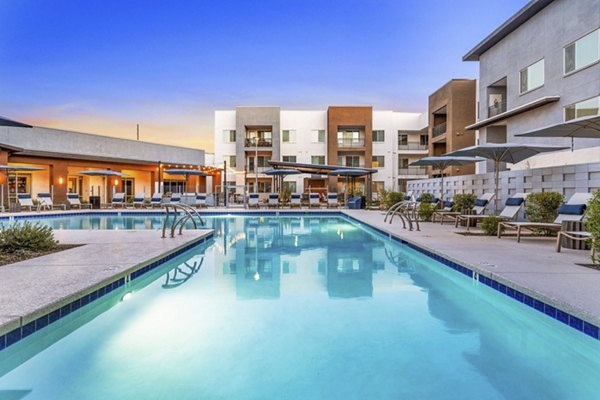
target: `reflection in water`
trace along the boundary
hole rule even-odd
[[[195,260],[192,262],[193,258],[177,266],[165,274],[165,282],[162,286],[162,288],[167,289],[171,289],[176,288],[180,286],[186,282],[193,276],[200,271],[204,258],[203,256],[199,261]]]

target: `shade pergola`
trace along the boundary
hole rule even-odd
[[[359,177],[364,176],[369,174],[369,172],[363,169],[338,169],[331,171],[327,174],[331,176],[336,176],[340,177],[341,176],[345,177],[346,181],[346,187],[347,189],[348,178],[351,178],[352,190],[352,196],[354,193],[354,187],[356,182],[356,178]],[[345,201],[347,205],[348,198],[347,200],[348,195],[346,188],[345,195],[346,198]]]
[[[289,175],[295,175],[303,173],[295,169],[269,169],[271,170],[264,171],[264,174],[271,176],[278,177],[277,181],[279,183],[275,186],[277,186],[274,191],[279,192],[282,190],[284,178]]]
[[[463,157],[441,156],[431,156],[422,158],[410,164],[410,166],[429,166],[440,171],[441,181],[440,199],[444,200],[444,179],[443,172],[447,167],[452,166],[460,166],[470,164],[475,162],[484,161],[484,159],[471,157]]]
[[[7,184],[9,180],[9,174],[14,171],[15,175],[15,195],[19,195],[17,182],[18,174],[19,171],[27,172],[25,171],[39,171],[44,170],[44,168],[38,167],[29,166],[9,165],[0,165],[0,170],[4,171],[6,178]],[[4,210],[4,196],[3,193],[0,197],[0,207]],[[8,193],[8,206],[10,209],[10,194]]]
[[[591,138],[600,139],[600,116],[593,116],[591,117],[584,117],[534,130],[519,134],[514,136],[525,137],[571,137],[571,150],[573,150],[574,144],[574,138]]]
[[[171,175],[183,175],[185,176],[184,187],[184,192],[188,191],[187,190],[187,181],[189,176],[207,176],[207,174],[199,170],[187,169],[166,169],[162,172],[164,172]]]

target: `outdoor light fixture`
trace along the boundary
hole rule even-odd
[[[255,281],[261,280],[260,279],[260,274],[257,272],[259,271],[257,271],[254,276],[255,277],[253,277]]]
[[[121,300],[124,301],[128,301],[126,300],[132,299],[130,298],[134,295],[133,294],[132,292],[128,292],[124,294]]]
[[[114,185],[117,186],[118,184],[118,179],[115,179],[114,181]]]
[[[65,182],[64,181],[63,177],[59,177],[58,180],[59,185],[61,185]]]

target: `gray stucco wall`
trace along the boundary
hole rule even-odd
[[[176,164],[183,164],[204,165],[205,161],[204,150],[165,145],[125,139],[121,139],[97,135],[40,127],[24,128],[0,126],[0,143],[10,145],[32,151],[46,152],[77,155],[88,157],[130,160],[145,162],[161,162]]]
[[[598,63],[566,76],[563,72],[563,50],[565,46],[600,27],[600,0],[555,0],[532,18],[486,52],[480,56],[479,111],[479,120],[487,118],[487,87],[506,76],[507,80],[507,109],[511,109],[545,96],[559,95],[561,100],[508,119],[507,129],[507,141],[561,145],[570,146],[570,139],[532,138],[515,138],[514,135],[564,121],[564,106],[600,95],[600,64]],[[519,71],[544,57],[545,62],[545,81],[543,86],[521,95],[519,91]],[[600,146],[600,140],[575,140],[575,148]],[[480,132],[481,142],[486,142],[486,128],[481,128]]]
[[[246,127],[251,126],[272,126],[272,139],[273,143],[271,160],[280,160],[280,107],[236,107],[236,156],[237,168],[241,169],[245,168],[246,160],[244,148],[245,144]]]

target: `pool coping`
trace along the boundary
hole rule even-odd
[[[296,209],[272,210],[222,209],[220,210],[203,210],[205,215],[225,215],[238,216],[259,215],[288,216],[301,215],[305,216],[334,215],[344,216],[350,220],[362,224],[394,241],[404,244],[454,270],[507,296],[596,340],[600,340],[600,328],[594,317],[565,303],[559,302],[543,294],[505,278],[466,262],[452,257],[437,250],[387,230],[374,226],[368,222],[347,213],[345,209]],[[141,215],[146,214],[159,215],[163,213],[141,210],[136,212],[113,210],[86,210],[82,212],[62,212],[57,216],[74,215],[110,215],[116,213],[122,215]],[[56,320],[58,315],[49,313],[24,325],[21,320],[21,327],[9,332],[14,333],[20,329],[28,335]],[[96,299],[100,293],[105,294],[126,283],[124,276],[117,280],[109,283],[97,290],[94,299],[89,299],[90,293],[73,301],[69,305],[74,304],[78,308]],[[138,266],[134,272],[145,270],[134,277],[129,279],[134,279],[174,257],[168,255],[157,260],[151,260]],[[7,334],[0,325],[0,350],[9,345]],[[174,249],[179,254],[203,242],[179,246],[184,250]],[[54,214],[33,213],[23,218],[40,217],[54,217]],[[133,271],[123,271],[123,275],[132,275]],[[3,337],[7,344],[3,347],[2,342]],[[82,301],[86,303],[81,305],[81,298],[88,297]],[[62,311],[58,317],[62,318]]]

